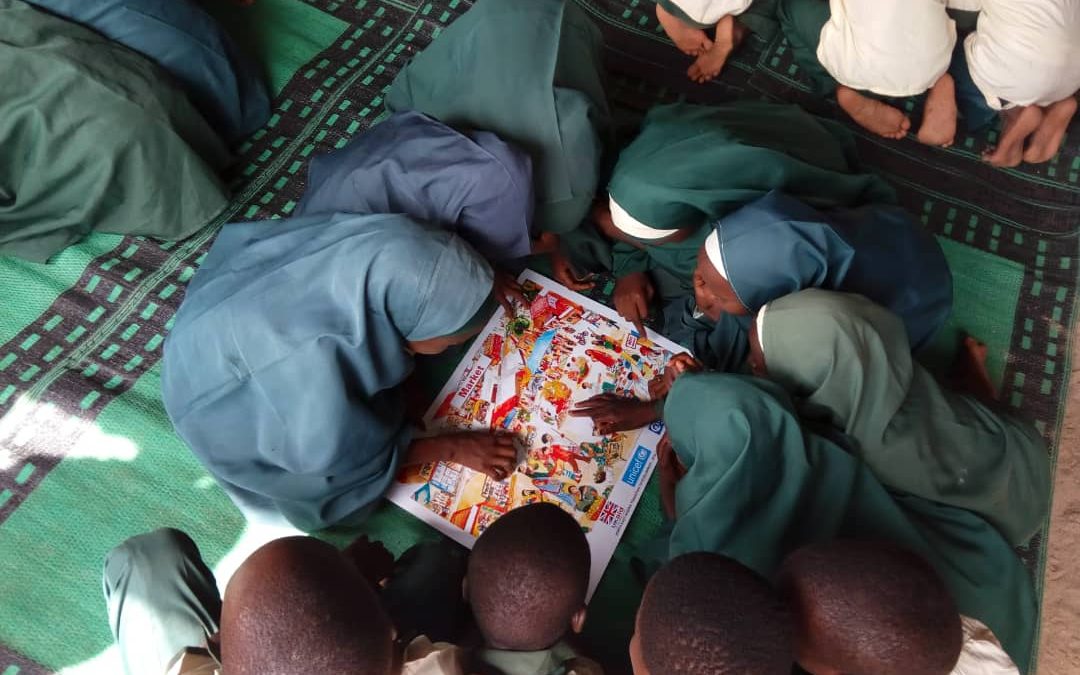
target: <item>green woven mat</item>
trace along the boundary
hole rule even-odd
[[[247,525],[173,432],[160,403],[158,358],[173,315],[216,230],[215,226],[184,242],[169,243],[98,234],[44,266],[3,259],[0,268],[0,570],[0,675],[55,672],[116,673],[100,588],[100,566],[107,549],[128,536],[167,524],[190,532],[211,564],[235,565]],[[1049,166],[997,172],[977,163],[977,152],[990,138],[961,138],[950,151],[929,150],[910,142],[888,144],[863,135],[859,139],[864,158],[895,182],[906,205],[942,238],[957,284],[957,310],[948,334],[967,329],[990,343],[992,371],[1002,384],[1006,401],[1036,419],[1041,431],[1055,441],[1063,411],[1076,283],[1076,225],[1080,193],[1075,142]],[[259,0],[251,9],[208,0],[207,4],[263,64],[276,94],[274,117],[240,151],[233,178],[237,196],[224,221],[288,216],[303,193],[307,158],[344,144],[381,114],[381,94],[402,64],[472,3],[467,0]],[[806,97],[782,40],[750,43],[718,83],[697,88],[682,76],[687,63],[661,35],[648,0],[590,0],[583,3],[603,27],[607,40],[610,92],[625,137],[649,105],[682,97],[707,102],[741,97],[795,100],[822,114],[837,116],[834,106]],[[660,525],[655,490],[648,492],[592,604],[587,640],[590,651],[620,669],[639,591],[628,562],[633,546],[649,544]],[[365,526],[397,552],[433,532],[394,507],[386,506]],[[1041,582],[1043,545],[1038,537],[1024,554]],[[950,357],[953,343],[947,335],[938,349],[942,362]]]

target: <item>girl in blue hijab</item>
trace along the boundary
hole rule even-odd
[[[417,440],[407,419],[402,385],[413,370],[413,354],[436,354],[475,335],[491,313],[493,276],[489,265],[456,235],[415,222],[405,216],[336,214],[228,225],[222,231],[190,287],[165,348],[162,391],[166,409],[177,430],[207,468],[239,503],[269,504],[301,529],[316,530],[359,516],[386,491],[400,465],[446,460],[461,463],[500,479],[510,473],[517,457],[510,438],[469,433]]]
[[[698,310],[713,321],[721,321],[723,313],[741,317],[754,314],[768,302],[806,288],[820,288],[862,294],[902,317],[913,352],[927,345],[952,312],[952,281],[947,262],[937,240],[900,207],[880,204],[822,212],[776,190],[715,222],[699,252],[693,287]]]
[[[314,157],[309,167],[307,192],[295,211],[296,217],[318,213],[402,213],[457,233],[489,261],[504,262],[527,256],[532,252],[534,198],[531,160],[527,154],[488,131],[458,131],[422,113],[406,111],[395,114],[359,135],[342,149]]]

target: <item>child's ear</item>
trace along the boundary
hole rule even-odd
[[[468,578],[466,574],[462,581],[462,599],[468,604]]]
[[[575,612],[571,618],[571,629],[573,633],[578,634],[583,630],[585,623],[587,611],[587,607],[583,605]]]

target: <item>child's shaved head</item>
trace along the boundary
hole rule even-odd
[[[270,542],[259,549],[244,562],[229,583],[224,598],[221,625],[222,670],[230,675],[308,675],[312,673],[338,673],[342,675],[390,675],[395,669],[394,630],[375,592],[352,563],[331,545],[308,537],[289,537]]]
[[[573,517],[552,504],[533,504],[518,508],[501,517],[478,538],[469,559],[466,589],[476,622],[488,645],[494,648],[519,651],[534,651],[552,647],[569,629],[579,630],[584,617],[584,607],[590,571],[590,552],[583,532]]]
[[[675,558],[654,575],[646,588],[636,619],[636,630],[630,649],[635,675],[745,675],[789,675],[793,664],[791,645],[792,632],[789,613],[766,580],[736,561],[717,554],[701,552],[688,554]]]
[[[959,658],[963,637],[958,609],[941,579],[929,564],[915,554],[888,543],[840,541],[808,546],[792,554],[784,563],[779,577],[780,589],[796,616],[796,654],[802,667],[812,673],[872,673],[876,675],[949,674]]]

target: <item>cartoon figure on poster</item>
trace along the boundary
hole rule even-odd
[[[454,537],[454,530],[474,538],[501,513],[525,504],[541,502],[555,503],[575,517],[588,536],[599,522],[617,529],[612,551],[626,515],[631,512],[654,464],[659,429],[654,428],[596,436],[590,419],[568,414],[577,404],[604,392],[647,399],[649,381],[662,373],[666,363],[680,348],[657,336],[639,336],[613,312],[532,272],[522,274],[522,286],[529,303],[510,318],[501,312],[483,330],[423,420],[429,431],[492,429],[515,435],[522,457],[516,471],[500,482],[461,466],[443,464],[409,469],[401,474],[390,499],[414,512],[418,505],[439,518],[435,525]],[[622,502],[604,509],[613,498]],[[619,514],[618,520],[601,514]]]

